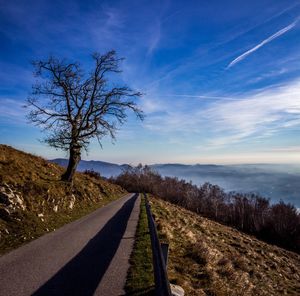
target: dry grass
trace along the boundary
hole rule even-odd
[[[214,295],[218,296],[233,295],[300,295],[300,255],[263,242],[251,236],[242,233],[234,229],[204,218],[200,217],[193,213],[156,198],[151,198],[152,207],[162,237],[170,242],[170,253],[168,270],[170,281],[183,287],[188,295]]]
[[[49,162],[42,158],[16,150],[6,145],[0,145],[0,189],[7,188],[19,196],[23,206],[10,207],[0,198],[0,254],[6,252],[47,232],[57,228],[90,212],[97,208],[102,206],[126,193],[121,187],[109,183],[101,179],[97,179],[81,173],[76,173],[75,179],[73,185],[60,181],[60,176],[65,169],[55,164]]]

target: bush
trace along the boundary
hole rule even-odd
[[[194,212],[198,214],[224,224],[232,226],[242,231],[256,236],[261,239],[296,252],[300,253],[300,215],[295,206],[281,202],[277,204],[271,205],[268,199],[255,194],[226,193],[219,186],[206,183],[199,187],[183,180],[173,177],[163,177],[146,166],[140,165],[134,168],[131,167],[116,178],[110,180],[124,188],[130,192],[147,192]]]
[[[100,173],[93,170],[85,170],[84,173],[85,174],[96,179],[101,179],[101,177]]]

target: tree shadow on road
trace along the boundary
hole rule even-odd
[[[79,253],[32,295],[36,296],[73,295],[84,295],[86,296],[93,295],[116,252],[127,227],[127,222],[131,213],[138,195],[136,193],[135,197],[127,201],[122,207],[88,243]]]

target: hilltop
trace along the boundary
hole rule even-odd
[[[20,151],[5,145],[0,145],[0,254],[6,252],[59,227],[88,213],[98,208],[123,195],[126,191],[117,185],[114,185],[100,178],[98,178],[82,173],[76,173],[73,185],[60,181],[60,177],[65,168],[39,157]]]
[[[235,229],[202,217],[194,213],[160,199],[151,197],[152,208],[159,231],[162,240],[169,242],[170,247],[168,273],[170,281],[183,287],[187,295],[213,295],[217,296],[234,295],[246,296],[251,295],[300,295],[300,255],[263,242],[252,236],[242,233]]]

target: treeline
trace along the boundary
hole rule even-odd
[[[200,215],[214,220],[221,223],[232,226],[242,231],[256,236],[261,239],[293,251],[300,253],[300,215],[295,207],[282,201],[276,204],[270,204],[269,199],[254,194],[228,193],[224,192],[219,186],[206,183],[201,186],[194,185],[190,182],[173,177],[163,177],[146,166],[140,165],[134,168],[130,168],[111,181],[121,186],[131,192],[148,192],[165,200],[195,212]]]

